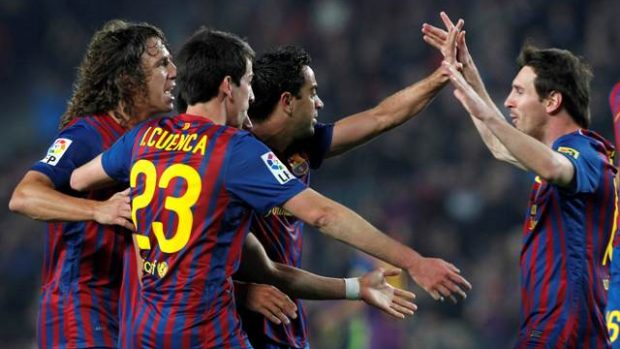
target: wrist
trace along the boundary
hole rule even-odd
[[[345,299],[352,300],[357,300],[361,299],[361,288],[360,279],[358,278],[346,278],[344,279],[345,285]]]

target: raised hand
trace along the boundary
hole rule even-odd
[[[250,310],[261,314],[273,323],[278,324],[284,323],[289,325],[290,321],[289,318],[297,318],[297,306],[289,297],[274,286],[262,284],[247,284],[245,303],[245,307]]]
[[[493,117],[498,117],[496,109],[489,106],[489,104],[484,101],[457,69],[455,65],[444,62],[442,64],[445,70],[448,74],[452,83],[455,88],[454,94],[471,116],[483,121],[488,118]],[[499,116],[501,119],[501,114]]]
[[[362,300],[366,303],[375,307],[396,318],[402,319],[412,314],[417,310],[417,306],[411,302],[415,297],[414,293],[394,287],[387,283],[385,277],[396,276],[400,274],[400,270],[396,269],[384,270],[381,268],[366,274],[359,278],[360,284],[360,293]]]
[[[421,257],[419,261],[414,265],[408,271],[413,280],[436,300],[443,301],[446,297],[451,299],[455,304],[457,300],[456,294],[462,299],[466,299],[466,291],[470,290],[472,286],[467,280],[460,275],[460,270],[452,264],[437,258],[429,258]]]
[[[131,209],[129,193],[129,188],[121,192],[115,194],[107,200],[100,202],[95,209],[94,218],[95,221],[101,224],[114,225],[118,225],[133,231],[135,228],[131,220]]]
[[[451,63],[456,62],[466,64],[471,58],[465,42],[465,31],[461,31],[464,24],[463,20],[460,18],[455,26],[453,23],[445,12],[441,12],[440,16],[445,26],[446,30],[434,26],[426,23],[423,24],[422,31],[424,33],[423,40],[440,51],[444,57],[445,60]],[[455,28],[456,30],[454,42],[450,35]],[[456,41],[456,47],[454,44]]]

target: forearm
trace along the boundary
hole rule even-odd
[[[384,234],[356,213],[342,205],[333,201],[332,206],[326,210],[326,214],[317,227],[320,231],[329,236],[350,245],[355,248],[371,255],[392,265],[405,269],[409,269],[414,266],[421,257],[418,253],[408,247]]]
[[[438,93],[448,82],[448,77],[440,71],[442,70],[437,68],[432,74],[420,81],[398,92],[382,101],[376,108],[376,114],[380,116],[382,120],[382,131],[388,130],[405,122],[423,110],[434,98]]]
[[[98,203],[99,202],[75,197],[61,193],[54,188],[51,180],[44,175],[35,171],[29,171],[15,189],[9,203],[11,211],[22,214],[37,220],[48,221],[79,221],[92,220]]]
[[[283,264],[279,263],[274,263],[277,273],[277,277],[272,284],[280,289],[289,296],[293,298],[322,300],[333,299],[345,299],[345,284],[344,279],[336,278],[326,277],[311,273],[307,271]]]
[[[428,77],[388,97],[375,107],[371,109],[346,117],[335,123],[331,146],[328,157],[340,154],[366,142],[381,134],[402,124],[420,113],[433,99],[441,89],[448,81],[446,76],[437,70]]]
[[[541,142],[511,126],[499,116],[497,117],[489,118],[484,121],[484,125],[491,131],[516,160],[526,169],[533,172],[542,178],[550,182],[562,185],[568,184],[573,177],[572,166],[568,160],[562,155],[554,151],[549,147]]]

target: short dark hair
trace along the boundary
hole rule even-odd
[[[64,127],[72,120],[81,116],[106,113],[122,106],[122,115],[115,115],[120,119],[122,124],[127,124],[127,119],[135,116],[135,103],[139,98],[147,95],[146,77],[142,61],[142,56],[146,49],[147,41],[151,38],[159,38],[166,45],[165,36],[159,28],[146,23],[132,23],[121,20],[111,20],[94,34],[89,45],[79,68],[77,78],[73,88],[73,94],[61,119],[60,128]]]
[[[289,92],[296,97],[300,97],[299,91],[306,81],[303,74],[303,67],[311,64],[311,58],[307,52],[302,48],[295,46],[279,47],[260,56],[256,61],[254,67],[254,77],[252,83],[252,87],[255,98],[254,102],[250,106],[248,113],[252,121],[259,122],[266,120],[277,104],[282,93]]]
[[[548,96],[553,90],[562,93],[562,105],[581,128],[588,128],[590,124],[590,113],[589,109],[590,97],[590,83],[593,75],[590,68],[581,57],[577,57],[569,51],[555,48],[540,49],[526,43],[523,47],[517,61],[519,68],[526,66],[531,67],[537,75],[534,83],[537,93],[541,99]]]
[[[177,76],[178,96],[177,110],[183,112],[186,106],[202,102],[207,102],[218,94],[219,85],[226,76],[230,76],[233,82],[239,86],[241,79],[246,72],[248,60],[252,61],[254,57],[254,52],[247,42],[234,34],[202,27],[189,38],[187,42],[183,45],[175,59],[178,70]]]

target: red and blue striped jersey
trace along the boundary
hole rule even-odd
[[[215,124],[203,117],[182,114],[173,118],[167,117],[148,121],[129,132],[103,154],[102,165],[107,174],[118,181],[130,181],[133,219],[137,233],[135,237],[142,257],[142,284],[130,328],[131,348],[250,348],[235,309],[231,276],[238,267],[242,244],[249,230],[251,210],[263,213],[285,202],[305,189],[267,147],[245,131]]]
[[[92,221],[80,222],[48,222],[45,242],[44,263],[42,273],[42,289],[37,324],[37,340],[40,348],[81,348],[100,347],[115,348],[118,329],[118,306],[122,264],[122,252],[126,242],[123,227],[102,225]],[[112,145],[125,131],[120,125],[107,115],[78,117],[60,132],[44,159],[33,166],[32,170],[38,171],[50,178],[56,189],[66,194],[103,201],[122,188],[94,191],[82,194],[71,190],[69,184],[71,171],[87,162]]]
[[[609,336],[612,348],[616,349],[620,349],[620,235],[617,231],[612,246],[608,246],[608,252],[610,247],[614,248],[613,249],[610,268],[611,272],[610,280],[608,290],[606,313],[606,318]],[[620,143],[620,81],[612,89],[609,98],[609,104],[613,119],[616,150],[619,149]],[[616,228],[620,225],[618,222]]]
[[[537,177],[533,185],[523,232],[523,244],[520,261],[522,309],[518,348],[525,344],[544,343],[546,348],[582,347],[607,348],[609,344],[603,313],[606,302],[605,282],[609,279],[609,265],[603,265],[604,254],[613,233],[615,206],[617,191],[614,184],[616,169],[609,159],[615,148],[607,141],[592,131],[581,130],[559,137],[552,146],[554,150],[566,156],[574,167],[574,180],[568,188],[552,185]]]
[[[303,240],[303,222],[279,207],[275,207],[265,214],[253,212],[251,230],[262,244],[271,260],[296,267],[301,267]],[[243,326],[248,334],[251,343],[263,343],[266,336],[271,341],[282,344],[289,347],[304,348],[307,342],[307,321],[304,310],[300,301],[295,299],[298,309],[297,319],[291,319],[291,324],[276,325],[259,314],[239,307],[243,322]],[[286,159],[286,167],[300,180],[309,187],[310,177],[310,169],[317,169],[321,164],[331,145],[333,125],[329,124],[316,124],[314,135],[293,147],[291,151],[286,154],[277,154],[279,158]]]

